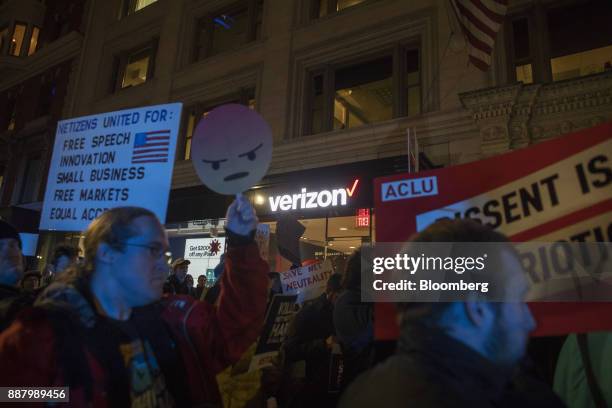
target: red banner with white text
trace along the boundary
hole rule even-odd
[[[522,149],[472,163],[424,172],[401,174],[375,179],[376,238],[378,242],[401,242],[441,218],[475,218],[508,236],[515,242],[537,241],[550,242],[562,240],[570,242],[612,242],[612,122],[563,136]],[[610,303],[601,302],[585,303],[531,303],[530,306],[539,326],[533,335],[550,335],[601,330],[612,330],[612,298]],[[393,339],[398,335],[393,304],[376,304],[375,332],[377,339]]]

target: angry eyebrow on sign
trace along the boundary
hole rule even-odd
[[[245,157],[245,156],[250,160],[254,160],[256,156],[255,157],[255,152],[262,147],[263,147],[263,143],[260,143],[258,146],[251,150],[245,153],[239,154],[238,157]]]

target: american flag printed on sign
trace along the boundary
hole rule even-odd
[[[469,61],[475,66],[485,72],[491,64],[491,56],[493,49],[496,36],[502,24],[507,10],[508,0],[449,0],[462,29],[464,35],[470,47],[469,54]]]
[[[170,130],[159,130],[161,131],[156,131],[137,133],[135,137],[132,159],[132,164],[143,163],[164,163],[168,161],[170,136]]]

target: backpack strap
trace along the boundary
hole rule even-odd
[[[579,347],[580,353],[584,368],[588,386],[594,403],[597,408],[606,408],[606,403],[596,378],[591,362],[588,348],[587,333],[581,333],[576,335],[577,341]]]

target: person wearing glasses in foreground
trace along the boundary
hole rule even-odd
[[[0,385],[5,386],[70,386],[70,406],[118,407],[135,406],[165,407],[216,406],[221,402],[214,375],[236,361],[257,338],[263,322],[267,297],[268,265],[260,256],[253,239],[258,219],[248,200],[241,196],[228,207],[226,232],[228,246],[219,302],[216,307],[181,294],[162,298],[162,290],[168,271],[166,256],[169,244],[164,229],[154,214],[143,208],[125,207],[109,210],[92,222],[85,234],[85,260],[82,266],[74,267],[59,281],[48,287],[38,299],[34,307],[21,315],[0,337]]]

